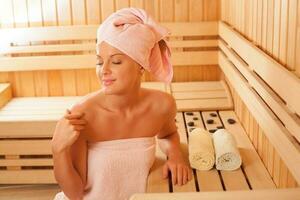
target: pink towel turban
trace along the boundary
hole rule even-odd
[[[157,80],[169,83],[172,81],[173,74],[173,70],[170,58],[171,53],[166,40],[165,39],[170,32],[165,28],[157,24],[143,9],[133,8],[124,8],[119,10],[108,17],[100,26],[97,31],[97,45],[104,41],[123,52],[134,60],[153,75]]]

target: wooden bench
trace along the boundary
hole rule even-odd
[[[212,132],[218,129],[217,127],[224,127],[233,134],[237,141],[237,144],[243,160],[242,168],[232,171],[225,171],[213,169],[208,171],[193,170],[194,175],[192,181],[188,182],[188,184],[182,186],[174,185],[171,179],[167,180],[162,180],[162,166],[167,157],[157,148],[157,159],[149,175],[147,192],[151,193],[164,192],[186,192],[219,191],[244,190],[267,189],[275,188],[275,185],[250,141],[242,127],[239,123],[234,111],[196,111],[192,112],[177,112],[176,121],[185,158],[188,160],[188,138],[189,134],[193,128],[198,127],[204,128]],[[236,120],[236,124],[229,124],[227,120],[230,118]],[[209,125],[206,121],[209,119],[213,119],[214,123]],[[217,115],[217,117],[210,116],[211,112]]]
[[[219,171],[215,169],[205,171],[193,170],[193,179],[187,184],[183,186],[178,186],[173,184],[171,178],[167,179],[162,179],[162,167],[166,159],[165,155],[157,147],[157,158],[152,168],[148,178],[147,189],[147,193],[168,192],[195,192],[244,190],[267,189],[274,189],[275,185],[250,141],[240,124],[234,112],[229,110],[230,111],[204,111],[182,112],[178,112],[176,118],[176,123],[179,133],[183,152],[186,160],[188,160],[188,136],[192,128],[199,127],[207,129],[208,131],[215,130],[220,126],[224,126],[227,130],[231,132],[237,140],[239,150],[240,150],[243,161],[242,167],[240,169],[233,171]],[[44,187],[38,186],[16,187],[10,187],[0,190],[0,195],[3,196],[8,195],[13,191],[25,191],[29,189],[32,193],[40,188],[42,190],[49,196],[54,195],[58,190],[58,188],[49,185]],[[232,124],[227,123],[228,118],[234,119],[238,123]],[[214,119],[214,124],[207,124],[207,119]],[[217,117],[210,117],[211,112],[217,115]],[[193,122],[194,126],[187,125]],[[22,198],[21,193],[18,198]]]
[[[163,24],[172,30],[175,37],[170,39],[173,53],[173,64],[177,66],[210,64],[214,65],[218,63],[225,75],[225,81],[235,88],[263,129],[265,134],[279,154],[296,181],[300,183],[299,141],[299,103],[295,101],[299,97],[300,81],[284,70],[281,66],[255,47],[224,23],[211,22],[205,23],[173,23]],[[149,176],[147,189],[147,193],[166,193],[164,194],[143,194],[134,196],[133,199],[148,199],[152,197],[164,199],[173,198],[179,199],[183,198],[180,192],[194,192],[185,194],[196,199],[198,194],[204,198],[216,199],[223,195],[223,191],[232,191],[228,194],[236,194],[245,197],[258,194],[261,198],[274,196],[293,197],[299,194],[299,190],[275,190],[275,184],[254,147],[236,116],[238,110],[233,111],[233,104],[227,84],[223,81],[218,82],[186,83],[174,83],[167,85],[156,83],[143,83],[145,87],[159,89],[172,94],[175,98],[179,108],[176,119],[183,151],[187,159],[188,135],[191,127],[187,125],[195,116],[199,119],[194,121],[195,126],[202,127],[211,130],[221,125],[233,133],[238,142],[243,161],[242,167],[235,171],[230,172],[214,170],[206,171],[200,171],[194,170],[194,176],[192,181],[181,187],[172,184],[171,180],[162,180],[161,168],[166,158],[157,147],[157,158]],[[57,41],[58,36],[63,40],[85,40],[85,43],[69,42],[47,45],[36,45],[26,48],[10,46],[1,53],[7,57],[0,57],[0,64],[2,72],[9,73],[21,70],[60,70],[90,68],[94,67],[94,41],[96,27],[91,26],[30,28],[25,29],[0,31],[0,36],[6,31],[12,43],[24,42],[24,38],[36,41]],[[0,144],[1,163],[6,169],[0,171],[0,183],[53,183],[50,152],[48,143],[51,137],[51,125],[47,126],[49,132],[35,130],[30,133],[16,126],[17,122],[13,121],[14,125],[2,130],[11,131],[11,134],[2,134],[0,125],[1,142],[7,145],[2,149]],[[19,160],[26,158],[21,156],[25,149],[34,152],[33,155],[38,155],[38,167],[47,165],[48,169],[31,169],[23,170],[25,164]],[[274,75],[283,74],[291,88],[286,91],[261,69],[261,65],[271,70]],[[212,125],[204,123],[209,116],[210,111],[217,113],[216,123]],[[19,146],[22,151],[16,149],[14,154],[10,156],[10,150],[17,140],[21,142]],[[28,130],[41,122],[36,119],[25,123]],[[29,97],[30,106],[34,105],[44,97]],[[31,170],[28,174],[18,179],[13,177],[27,170]],[[226,122],[228,117],[236,119],[238,123],[231,125]],[[68,104],[64,104],[54,116],[58,117]],[[16,105],[19,101],[13,102],[14,98],[8,102],[4,101],[2,109],[9,105],[10,101]],[[217,38],[209,39],[201,36],[214,36],[220,34],[219,45]],[[45,97],[48,106],[56,100],[50,102],[51,97]],[[9,188],[2,190],[2,194],[8,195]],[[3,171],[10,171],[8,176],[1,176]],[[193,112],[194,116],[187,115],[185,111]],[[234,193],[232,190],[246,190],[242,192]],[[46,164],[41,164],[42,159],[47,159]],[[30,139],[21,138],[31,134]],[[67,97],[52,97],[62,100]],[[55,118],[52,122],[52,131],[55,123]],[[47,175],[43,174],[43,170],[49,171]],[[27,188],[30,193],[34,186]],[[0,123],[4,127],[10,123]],[[248,190],[259,191],[253,194]],[[41,38],[43,34],[50,38]],[[21,37],[15,36],[20,31]],[[70,55],[74,50],[79,52]],[[200,41],[192,37],[200,37]],[[72,30],[78,30],[76,35]],[[215,47],[220,47],[219,53]],[[23,105],[27,105],[24,98]],[[65,34],[60,34],[63,29]],[[31,31],[37,31],[33,35]],[[247,57],[249,51],[251,56]],[[41,114],[39,108],[37,113]],[[13,162],[6,160],[13,159]],[[34,149],[29,148],[34,145]],[[48,191],[53,194],[53,190]],[[172,192],[176,194],[166,194]]]

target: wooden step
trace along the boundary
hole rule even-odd
[[[209,110],[226,110],[233,109],[233,104],[231,96],[228,87],[224,81],[211,81],[207,82],[179,82],[171,83],[171,93],[176,100],[177,107],[178,111]]]

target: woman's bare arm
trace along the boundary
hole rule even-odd
[[[52,140],[52,147],[54,167],[54,174],[57,181],[65,195],[71,200],[81,200],[83,197],[85,184],[86,184],[87,144],[84,129],[86,122],[83,116],[78,113],[83,113],[81,106],[75,105],[68,114],[66,114],[62,120],[65,120],[64,123],[69,125],[69,129],[65,126],[58,126],[56,131]],[[63,138],[63,140],[67,140],[69,138],[62,136],[66,134],[70,134],[70,131],[75,131],[73,130],[79,131],[79,135],[71,145],[64,148],[60,147],[62,139],[59,140],[59,136]],[[80,119],[77,116],[81,116]],[[83,124],[82,120],[85,121]]]
[[[173,97],[170,95],[163,107],[167,110],[165,110],[166,121],[157,136],[160,148],[168,157],[168,159],[163,168],[163,178],[167,178],[169,169],[171,171],[172,179],[173,184],[180,184],[178,185],[186,184],[192,177],[192,172],[189,166],[189,162],[184,159],[181,149],[179,136],[175,122],[175,119],[177,111],[176,107],[176,103]]]
[[[177,128],[175,123],[175,119],[177,111],[176,106],[175,99],[174,101],[173,97],[169,97],[164,105],[165,113],[166,119],[165,117],[165,122],[161,130],[160,131],[157,136],[158,140],[159,143],[158,143],[162,151],[169,157],[173,155],[180,155],[181,157],[180,142],[179,135],[177,131]]]
[[[62,190],[67,197],[71,200],[81,200],[83,197],[84,188],[86,181],[85,171],[86,169],[85,165],[86,155],[86,143],[83,137],[79,136],[78,140],[73,144],[71,148],[65,150],[60,152],[53,151],[54,173],[56,179]],[[75,153],[76,155],[77,158],[74,158]]]

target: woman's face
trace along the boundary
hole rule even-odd
[[[101,82],[102,87],[106,95],[107,94],[125,94],[140,87],[140,83],[141,73],[141,69],[140,65],[124,53],[105,42],[102,42],[98,48],[98,52],[101,52],[97,55],[97,59],[96,72],[98,77]]]

